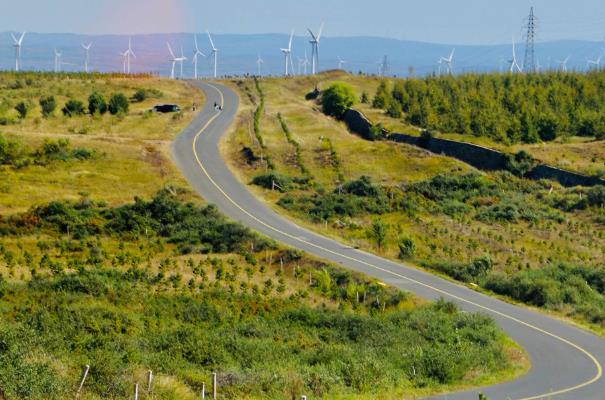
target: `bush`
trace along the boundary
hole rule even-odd
[[[88,109],[91,116],[96,114],[103,115],[108,111],[108,107],[107,103],[105,99],[101,94],[97,92],[93,92],[88,99]]]
[[[414,242],[411,238],[407,237],[406,237],[402,239],[401,240],[398,246],[399,246],[399,255],[398,255],[400,259],[405,260],[410,258],[414,256],[416,251],[416,247]]]
[[[438,271],[442,272],[455,279],[464,282],[477,282],[482,278],[483,278],[492,270],[493,266],[492,260],[488,255],[474,260],[470,263],[467,264],[463,263],[449,263],[443,262],[429,265],[429,267]]]
[[[597,185],[589,189],[587,193],[587,201],[590,206],[605,207],[605,186],[601,185]]]
[[[27,116],[30,109],[30,105],[28,103],[21,101],[15,106],[15,110],[18,112],[20,120],[21,119],[25,119]]]
[[[82,102],[78,100],[72,99],[67,102],[62,110],[63,114],[69,117],[78,116],[84,114],[84,106]]]
[[[400,103],[395,101],[392,101],[388,106],[386,112],[386,113],[389,117],[394,118],[400,119],[402,116],[402,108]]]
[[[535,167],[537,163],[530,154],[523,150],[522,150],[514,155],[508,154],[504,154],[505,160],[505,168],[510,172],[519,177],[523,177]]]
[[[322,99],[322,104],[323,112],[327,115],[333,116],[337,118],[342,118],[348,109],[355,104],[356,98],[354,90],[350,85],[343,83],[335,83],[323,92]]]
[[[127,114],[129,110],[129,103],[127,98],[123,93],[113,94],[110,98],[108,108],[109,112],[113,115],[123,114]]]
[[[138,89],[134,94],[132,97],[133,102],[141,102],[145,101],[148,97],[147,91],[144,89]]]
[[[373,125],[371,126],[367,132],[367,134],[363,136],[365,140],[375,141],[380,140],[385,138],[385,132],[383,127],[381,123],[377,123],[379,124]]]
[[[264,174],[253,177],[252,184],[271,190],[277,190],[283,193],[289,190],[293,182],[293,179],[287,176],[274,172]]]
[[[47,97],[42,97],[39,99],[39,103],[41,108],[41,110],[43,117],[48,117],[52,115],[56,109],[57,105],[56,100],[54,96],[49,96]]]

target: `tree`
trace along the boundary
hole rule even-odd
[[[538,134],[543,141],[551,141],[556,139],[559,134],[559,123],[557,119],[554,115],[545,113],[538,118],[536,122],[536,127]]]
[[[333,116],[340,119],[348,109],[356,103],[356,96],[352,87],[347,84],[338,82],[333,84],[327,89],[324,92],[322,96],[322,104],[323,112],[328,115]]]
[[[109,105],[108,107],[109,111],[112,115],[123,114],[127,114],[129,110],[129,103],[127,98],[123,93],[118,93],[112,95],[109,101]]]
[[[367,92],[363,91],[361,96],[360,101],[362,104],[367,104],[369,101],[369,97],[367,93]]]
[[[77,116],[80,115],[84,114],[84,106],[82,102],[78,100],[73,99],[69,100],[68,100],[62,110],[63,114],[69,117]]]
[[[370,235],[375,242],[378,248],[380,249],[384,246],[387,237],[388,227],[382,220],[376,219],[373,223],[371,228]]]
[[[396,118],[398,119],[402,117],[402,109],[401,104],[397,101],[390,101],[386,111],[387,115],[392,118]]]
[[[40,97],[39,102],[41,109],[43,117],[47,117],[51,116],[54,112],[57,106],[56,100],[54,96],[50,96],[46,97]]]
[[[23,101],[21,101],[15,106],[15,110],[18,112],[20,120],[21,119],[25,119],[30,109],[30,105]]]
[[[93,92],[88,99],[88,109],[90,114],[93,115],[98,114],[103,115],[108,111],[108,107],[107,103],[105,99],[101,94],[97,92]]]
[[[389,92],[386,81],[381,81],[378,88],[373,101],[372,106],[378,109],[385,109],[391,100],[391,95]]]

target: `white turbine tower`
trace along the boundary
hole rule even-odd
[[[188,59],[183,55],[183,51],[181,48],[181,55],[180,57],[176,57],[169,43],[167,43],[167,45],[171,58],[172,65],[170,78],[175,80],[175,71],[176,63],[180,63],[180,77],[183,78],[183,63]]]
[[[264,60],[261,58],[260,54],[258,54],[256,63],[257,65],[257,73],[259,77],[262,76],[262,65],[264,64]]]
[[[571,56],[567,56],[564,60],[558,60],[557,62],[559,65],[559,70],[563,72],[567,72],[567,64]]]
[[[206,57],[204,53],[201,52],[199,48],[197,39],[197,35],[194,35],[194,43],[195,45],[193,58],[194,68],[195,69],[194,74],[194,79],[197,80],[198,78],[198,60],[199,56]]]
[[[439,70],[441,71],[441,65],[444,63],[447,69],[447,72],[450,76],[452,73],[452,66],[453,58],[455,51],[455,49],[453,49],[448,58],[442,57],[440,58],[439,62],[440,66]]]
[[[129,39],[129,43],[128,48],[125,52],[120,54],[124,57],[124,73],[130,74],[131,70],[131,57],[137,58],[136,57],[136,56],[132,49],[132,41],[130,37]]]
[[[15,71],[20,71],[21,67],[21,51],[23,40],[27,32],[23,32],[19,38],[18,40],[15,35],[11,32],[11,36],[14,42],[15,52]]]
[[[317,37],[309,28],[308,31],[312,38],[310,42],[312,46],[312,74],[316,74],[319,67],[319,46],[324,25],[323,23],[322,23],[318,32]]]
[[[303,62],[303,69],[304,75],[307,75],[307,69],[310,63],[308,59],[307,53],[306,49],[304,53],[305,55]]]
[[[517,61],[516,54],[516,47],[514,38],[513,37],[512,44],[512,58],[513,59],[509,60],[510,66],[509,71],[510,73],[514,73],[516,68],[517,72],[522,72],[522,70]]]
[[[587,60],[587,69],[590,70],[592,69],[599,70],[600,68],[601,61],[603,56],[601,55],[595,60]]]
[[[284,54],[285,64],[285,76],[289,76],[289,65],[292,64],[291,51],[292,53],[292,43],[294,34],[294,30],[293,29],[290,36],[288,48],[282,48],[280,49],[283,54]]]
[[[215,46],[210,33],[208,30],[207,33],[211,45],[214,67],[214,78],[217,78],[217,68],[218,54],[218,50]]]
[[[85,52],[85,59],[84,68],[86,73],[90,72],[89,71],[89,63],[90,59],[89,56],[90,54],[89,53],[92,46],[92,42],[88,43],[90,44],[81,44],[81,45]]]
[[[342,70],[343,69],[343,65],[348,62],[345,62],[347,61],[342,60],[340,56],[337,56],[338,60],[338,70]]]
[[[62,59],[62,53],[60,52],[55,48],[54,51],[55,56],[54,63],[54,72],[56,73],[60,72],[62,63],[61,57]]]

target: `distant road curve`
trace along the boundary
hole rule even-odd
[[[227,87],[214,83],[193,82],[206,94],[206,106],[173,143],[173,155],[177,165],[195,190],[210,203],[215,204],[225,215],[275,240],[372,277],[402,290],[409,291],[427,299],[443,298],[456,303],[463,309],[470,312],[480,312],[491,316],[505,332],[528,352],[533,366],[528,374],[514,381],[479,389],[439,396],[434,399],[477,399],[480,391],[493,400],[536,400],[540,399],[605,400],[605,384],[602,367],[605,363],[605,340],[569,324],[490,297],[422,271],[358,250],[300,227],[272,210],[254,197],[229,169],[218,148],[219,142],[234,120],[239,103],[238,95]],[[215,102],[223,106],[223,111],[218,111],[212,106]]]

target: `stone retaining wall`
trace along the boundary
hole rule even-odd
[[[505,153],[470,143],[431,137],[421,137],[398,133],[389,134],[387,139],[400,143],[405,143],[423,148],[434,153],[455,158],[481,170],[505,170]],[[542,164],[537,166],[525,176],[530,179],[546,179],[558,181],[562,185],[567,187],[605,185],[605,180],[596,177],[592,177]],[[372,125],[370,121],[359,111],[350,109],[345,114],[343,118],[350,131],[358,134],[363,137],[367,136]]]

